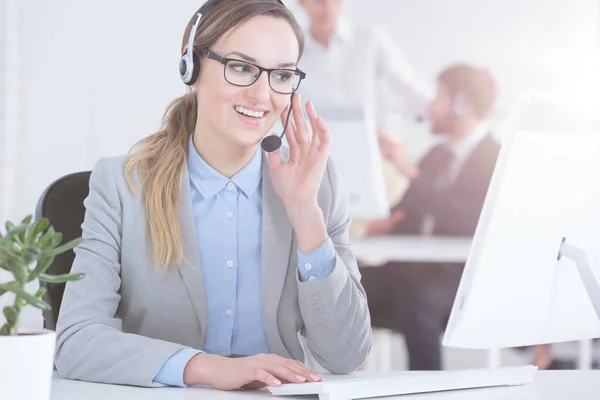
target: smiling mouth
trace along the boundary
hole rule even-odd
[[[255,111],[239,106],[235,106],[234,109],[238,114],[248,117],[258,119],[264,118],[268,113],[268,110],[267,112],[263,111]]]

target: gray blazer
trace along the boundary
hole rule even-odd
[[[183,235],[185,261],[178,265],[172,265],[164,275],[156,274],[153,269],[151,242],[147,232],[146,217],[141,198],[130,191],[124,176],[125,156],[100,159],[92,170],[89,195],[84,202],[86,210],[81,244],[76,248],[72,271],[86,273],[84,280],[67,283],[57,325],[57,344],[55,364],[60,375],[67,378],[99,382],[140,386],[162,386],[151,381],[163,364],[172,354],[185,347],[203,349],[206,321],[206,300],[194,222],[187,168],[182,179],[179,218]],[[367,358],[371,345],[370,316],[356,261],[351,250],[348,228],[347,193],[342,184],[339,172],[333,163],[329,161],[318,195],[318,202],[323,212],[328,232],[337,252],[334,271],[327,278],[311,282],[300,282],[297,271],[296,238],[282,202],[274,191],[265,155],[263,161],[262,290],[263,315],[267,338],[271,351],[281,356],[306,362],[305,354],[299,335],[306,344],[308,356],[328,371],[335,373],[349,373],[361,366]]]

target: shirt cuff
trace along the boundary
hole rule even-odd
[[[297,249],[298,259],[298,268],[300,280],[303,282],[323,279],[329,276],[335,267],[336,252],[330,237],[318,248],[309,254],[304,253]]]
[[[185,367],[192,357],[199,353],[202,353],[202,351],[189,348],[183,348],[174,353],[162,366],[152,381],[170,386],[187,387],[183,380]]]

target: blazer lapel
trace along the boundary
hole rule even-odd
[[[190,189],[188,170],[186,165],[183,175],[181,187],[179,213],[179,221],[182,233],[183,246],[184,252],[184,259],[178,266],[182,276],[184,284],[191,299],[199,320],[201,329],[201,349],[204,345],[206,328],[206,306],[205,289],[196,232]]]
[[[269,175],[267,158],[263,155],[262,196],[262,256],[261,276],[263,319],[271,352],[284,356],[291,357],[280,338],[277,322],[277,313],[290,259],[293,230],[284,206],[274,189]]]

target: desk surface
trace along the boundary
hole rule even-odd
[[[538,371],[532,384],[520,386],[477,389],[389,397],[385,399],[414,400],[502,400],[506,399],[517,400],[573,400],[596,399],[600,398],[600,370],[586,371]],[[316,399],[318,396],[284,397],[277,397],[272,395],[266,390],[225,392],[206,387],[192,387],[184,389],[176,388],[141,388],[90,383],[66,380],[55,378],[53,382],[51,400],[106,400],[207,400],[264,399],[301,400]]]
[[[352,248],[355,255],[358,259],[382,259],[390,261],[409,262],[465,262],[468,256],[473,238],[453,237],[433,237],[398,235],[391,235],[389,236],[379,236],[360,238],[356,238],[352,240]]]

